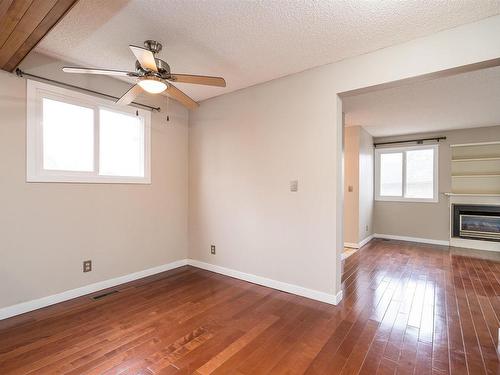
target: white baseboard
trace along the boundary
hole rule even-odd
[[[446,246],[449,246],[449,241],[443,240],[428,239],[424,238],[414,237],[402,236],[383,234],[374,234],[373,236],[374,238],[387,239],[406,241],[430,244]]]
[[[190,259],[183,259],[177,261],[130,274],[95,283],[78,288],[69,290],[56,294],[2,308],[0,308],[0,320],[15,316],[55,304],[79,297],[122,284],[166,271],[183,266],[188,265],[247,281],[257,284],[327,303],[335,305],[339,303],[342,299],[342,291],[335,295],[322,292],[250,274],[245,273],[219,266]]]
[[[187,258],[177,261],[129,274],[111,279],[106,280],[56,294],[2,308],[0,308],[0,320],[52,305],[61,302],[99,291],[105,289],[149,276],[166,271],[183,266],[188,264]]]
[[[343,296],[341,291],[335,295],[302,287],[297,285],[287,283],[247,273],[200,261],[192,259],[188,259],[188,264],[193,266],[242,280],[265,286],[271,288],[283,291],[315,300],[331,304],[336,305],[341,301]]]
[[[344,247],[355,249],[359,249],[360,247],[358,243],[356,243],[344,242]]]
[[[356,249],[359,249],[365,245],[374,238],[374,234],[370,235],[358,243],[356,243],[344,242],[344,247]]]
[[[364,239],[359,243],[359,248],[363,247],[365,245],[374,238],[374,234],[372,234],[370,235]]]

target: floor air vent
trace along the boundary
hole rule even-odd
[[[118,293],[118,291],[116,290],[112,290],[114,291],[111,291],[98,295],[91,297],[93,300],[98,300],[113,294]]]

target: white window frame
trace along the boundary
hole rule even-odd
[[[439,161],[439,149],[438,144],[434,144],[430,145],[424,145],[388,148],[375,148],[375,201],[415,202],[434,203],[439,201],[439,173],[438,169]],[[416,150],[420,150],[423,149],[434,149],[434,156],[433,160],[434,164],[433,185],[433,198],[406,198],[406,151]],[[381,154],[386,154],[388,153],[402,153],[403,160],[402,161],[402,196],[380,196],[380,164]]]
[[[26,151],[27,161],[26,182],[56,182],[79,183],[120,183],[151,184],[151,115],[150,111],[128,106],[120,106],[112,101],[57,86],[51,85],[37,81],[27,80],[27,134]],[[92,108],[94,112],[94,170],[90,172],[55,170],[49,170],[43,169],[43,123],[42,102],[44,98],[55,100],[70,104]],[[108,176],[99,174],[99,111],[103,108],[116,112],[138,116],[143,120],[144,128],[144,177],[124,176]]]

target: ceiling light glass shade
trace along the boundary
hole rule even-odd
[[[155,77],[146,77],[148,78],[144,78],[138,82],[138,85],[142,88],[147,92],[153,94],[157,94],[163,92],[167,87],[166,83],[162,82],[162,81]]]

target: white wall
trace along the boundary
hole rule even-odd
[[[344,243],[348,246],[355,246],[359,241],[359,190],[360,186],[359,179],[360,179],[359,146],[360,131],[361,127],[357,126],[344,128],[344,200],[343,213],[344,217],[343,224]]]
[[[360,243],[373,233],[373,227],[372,223],[373,213],[374,155],[373,138],[360,126],[352,126],[344,128],[344,243],[346,247],[358,247]],[[353,191],[348,191],[350,186]]]
[[[476,23],[441,32],[427,37],[286,77],[206,101],[190,118],[190,257],[204,261],[335,295],[340,291],[340,252],[343,246],[342,223],[342,121],[340,101],[336,95],[342,92],[432,73],[500,57],[500,17],[493,17]],[[288,181],[299,178],[299,193],[293,194],[288,191]],[[209,246],[212,242],[218,246],[217,256],[209,256]]]
[[[331,246],[334,232],[331,227],[335,194],[330,180],[322,177],[330,173],[333,155],[330,147],[334,134],[333,118],[322,110],[328,106],[328,99],[317,100],[315,95],[300,97],[296,94],[301,90],[311,91],[316,88],[321,78],[316,72],[308,72],[247,89],[206,102],[190,116],[190,257],[199,260],[320,291],[327,291],[321,281],[331,268],[327,261],[334,262]],[[289,182],[298,179],[299,190],[296,194],[289,191]],[[210,255],[210,244],[217,245],[217,256]],[[322,125],[330,116],[331,126]],[[308,257],[304,259],[304,249],[310,249]]]
[[[359,242],[361,242],[373,234],[373,180],[374,176],[373,171],[374,167],[373,158],[373,137],[365,131],[362,127],[359,133]]]
[[[363,241],[373,233],[373,216],[374,194],[374,149],[372,136],[361,127],[359,134],[359,209],[358,234],[359,242]]]
[[[180,105],[172,104],[171,122],[165,123],[165,113],[152,113],[152,185],[111,184],[26,183],[26,138],[26,80],[4,72],[0,72],[0,226],[0,307],[4,307],[164,264],[187,257],[188,153],[188,113]],[[97,80],[86,77],[64,76],[56,62],[35,54],[23,63],[23,68],[30,72],[68,81],[117,95],[125,91],[128,86],[113,79],[101,77]],[[93,260],[93,271],[83,274],[82,260]],[[165,106],[164,102],[155,101],[157,105]]]

